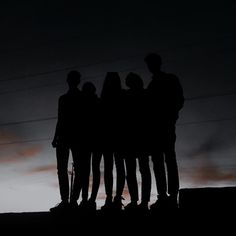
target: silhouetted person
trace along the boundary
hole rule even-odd
[[[125,146],[125,159],[127,178],[127,182],[130,195],[131,202],[125,207],[125,210],[136,210],[134,209],[148,210],[148,204],[150,200],[151,186],[151,174],[149,164],[149,157],[148,148],[146,144],[147,136],[147,132],[146,128],[148,115],[146,111],[147,100],[144,88],[143,81],[140,76],[134,73],[129,73],[126,78],[125,82],[127,87],[130,88],[126,92],[124,101],[125,113],[125,120],[124,125],[126,130],[123,138],[125,141],[124,148]],[[141,189],[141,204],[137,205],[139,198],[138,184],[137,180],[136,171],[136,158],[138,159],[141,176],[142,180]]]
[[[184,103],[183,90],[179,80],[175,75],[166,73],[161,70],[162,61],[160,55],[153,53],[146,56],[145,61],[149,70],[152,74],[152,79],[147,88],[149,103],[149,112],[150,120],[149,124],[150,136],[150,150],[154,168],[154,172],[158,194],[158,200],[151,207],[151,209],[155,209],[159,207],[169,207],[174,208],[178,206],[177,201],[179,186],[179,176],[175,150],[176,132],[176,122],[179,116],[179,112]]]
[[[102,113],[102,128],[101,133],[104,162],[104,177],[106,197],[105,205],[101,208],[102,210],[113,209],[122,209],[122,195],[124,187],[125,181],[125,172],[124,161],[122,157],[121,149],[120,144],[121,135],[120,130],[120,124],[122,98],[122,94],[121,83],[119,75],[117,72],[108,72],[105,78],[102,89],[101,93]],[[113,200],[113,166],[115,160],[117,182],[116,183],[116,192]]]
[[[52,142],[52,147],[56,148],[57,168],[58,177],[60,193],[61,197],[61,202],[57,206],[50,209],[50,211],[54,211],[63,210],[67,209],[69,205],[69,186],[68,165],[69,155],[71,151],[74,164],[74,168],[75,174],[73,190],[71,198],[74,198],[76,194],[78,188],[79,182],[78,170],[79,164],[79,154],[80,156],[79,145],[81,139],[79,135],[80,117],[80,110],[83,105],[81,91],[77,88],[80,82],[81,74],[77,71],[70,71],[67,75],[67,81],[69,89],[67,93],[61,96],[60,96],[58,104],[58,118],[54,138]]]
[[[85,181],[85,191],[88,191],[91,160],[92,157],[92,190],[91,195],[86,205],[85,204],[85,209],[90,210],[96,210],[96,200],[99,188],[100,182],[100,164],[102,156],[100,139],[101,119],[101,107],[100,100],[96,93],[96,89],[95,85],[91,82],[85,82],[82,88],[82,92],[84,96],[85,104],[85,110],[84,108],[85,115],[85,119],[84,126],[86,130],[85,137],[84,135],[86,149],[88,152],[89,157],[88,162],[86,162],[85,168],[87,168],[86,172]]]

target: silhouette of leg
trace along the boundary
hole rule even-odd
[[[58,176],[60,193],[61,197],[61,200],[65,202],[68,202],[69,198],[69,187],[68,168],[69,152],[69,148],[67,147],[62,147],[60,146],[56,148],[57,166],[57,170]]]
[[[133,154],[128,154],[128,155],[125,159],[126,169],[127,173],[126,177],[127,179],[127,183],[131,200],[131,202],[137,202],[138,200],[138,186],[136,172],[136,159]]]
[[[170,195],[173,194],[177,194],[179,189],[179,177],[177,163],[176,158],[174,153],[166,152],[166,165],[167,169],[168,187],[168,192]]]
[[[116,170],[116,190],[116,194],[113,201],[113,209],[116,210],[121,210],[123,205],[122,202],[123,198],[122,196],[125,183],[125,167],[124,160],[122,155],[123,154],[119,152],[115,152],[114,154]]]
[[[106,203],[111,204],[112,200],[113,184],[113,163],[114,165],[113,153],[111,152],[105,152],[103,153],[104,161],[104,181],[105,185],[106,199]]]
[[[89,176],[90,172],[90,164],[91,152],[86,150],[78,150],[78,148],[74,148],[72,152],[72,155],[74,163],[75,176],[73,190],[71,201],[71,205],[77,207],[75,208],[79,207],[79,209],[83,210],[86,208],[88,197]],[[77,206],[77,202],[79,198],[81,190],[82,192],[82,201],[79,206]]]
[[[96,210],[96,200],[100,184],[100,177],[101,179],[100,172],[100,165],[102,156],[102,152],[96,151],[92,153],[92,179],[93,177],[92,184],[92,189],[90,197],[87,204],[87,209],[90,210]]]
[[[102,153],[100,152],[94,152],[92,155],[92,169],[93,177],[92,190],[90,200],[91,202],[95,202],[97,197],[98,192],[100,184],[100,166],[102,155]]]
[[[131,211],[136,210],[138,205],[137,206],[138,199],[139,201],[138,186],[136,172],[136,158],[134,154],[129,152],[126,157],[125,159],[126,169],[126,175],[128,188],[131,202],[125,206],[125,210],[127,211]]]
[[[179,188],[179,177],[177,161],[176,159],[175,144],[176,139],[175,128],[174,126],[170,127],[169,126],[166,139],[165,152],[165,158],[167,174],[168,189],[169,199],[170,205],[175,206],[173,207],[177,206],[177,199]]]
[[[80,152],[77,148],[73,148],[75,149],[72,149],[72,156],[74,164],[74,178],[73,189],[71,199],[71,203],[75,203],[76,205],[78,198],[79,200],[80,193],[82,189],[82,182],[80,174],[81,163],[81,159]]]
[[[165,159],[167,171],[168,185],[168,193],[171,194],[177,194],[179,189],[179,178],[177,162],[176,157],[175,146],[176,136],[175,132],[175,128],[174,126],[172,127],[168,127],[168,131],[166,135],[165,154]]]
[[[149,156],[146,154],[141,153],[139,156],[138,160],[139,162],[139,168],[141,175],[142,182],[141,185],[141,202],[144,204],[148,204],[149,200],[150,202],[151,186],[151,173],[149,163]]]
[[[116,197],[121,197],[123,193],[125,182],[125,170],[124,159],[122,153],[118,152],[117,151],[114,155],[115,159],[115,162],[117,175],[116,194]]]
[[[61,201],[57,206],[50,208],[50,211],[53,212],[64,212],[68,210],[69,208],[69,201],[68,203],[69,197],[69,186],[68,169],[69,151],[69,147],[65,147],[59,146],[56,149],[57,165],[57,169],[59,186]]]
[[[83,179],[82,192],[82,201],[86,202],[88,199],[88,194],[89,182],[90,172],[91,156],[91,152],[89,151],[84,151],[83,154],[82,163],[81,161],[82,165],[81,171],[82,169],[81,175],[82,181]]]
[[[167,194],[167,185],[165,167],[164,157],[163,153],[155,153],[152,155],[153,167],[156,184],[156,186],[158,194],[158,199],[165,198],[166,198]]]

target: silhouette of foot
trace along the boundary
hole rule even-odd
[[[124,207],[125,211],[136,211],[138,209],[138,205],[137,202],[131,202]]]
[[[90,211],[96,211],[96,202],[93,200],[89,199],[87,203],[87,209]]]
[[[122,200],[123,200],[125,199],[121,196],[115,196],[113,202],[112,201],[112,206],[113,210],[122,210],[123,206]]]
[[[150,210],[155,211],[155,210],[170,209],[177,209],[178,207],[178,205],[177,200],[170,197],[165,197],[167,198],[158,199],[155,203],[150,206]]]
[[[77,201],[71,201],[70,204],[70,209],[73,213],[74,212],[78,211],[79,207]]]
[[[102,211],[108,211],[112,210],[113,202],[112,204],[112,199],[108,198],[107,198],[105,202],[105,203],[101,208]]]
[[[138,210],[141,211],[148,211],[149,210],[148,203],[149,202],[141,202],[137,207]]]
[[[86,200],[82,200],[78,206],[78,210],[80,211],[84,211],[87,210],[88,205],[88,201]]]
[[[56,213],[59,212],[57,213],[61,212],[65,212],[68,211],[70,207],[68,202],[66,201],[62,201],[54,207],[50,208],[50,212]]]
[[[175,195],[172,196],[171,194],[169,197],[168,195],[168,208],[173,209],[178,209],[179,208],[178,203],[177,196]]]
[[[162,198],[158,199],[155,203],[150,206],[150,210],[153,211],[165,209],[167,209],[168,203],[168,201],[167,196],[166,198]]]

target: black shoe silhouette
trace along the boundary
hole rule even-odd
[[[62,201],[54,207],[50,208],[50,212],[56,213],[65,212],[69,210],[70,208],[70,207],[69,203],[65,201]]]

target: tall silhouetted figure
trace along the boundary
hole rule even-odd
[[[52,142],[52,147],[56,148],[57,168],[58,177],[60,193],[61,197],[61,202],[57,206],[50,209],[51,212],[57,211],[64,210],[68,209],[69,205],[69,186],[68,165],[69,155],[71,150],[74,166],[74,173],[75,171],[74,183],[72,195],[71,197],[76,201],[75,196],[78,189],[79,181],[78,171],[79,161],[79,157],[80,153],[79,148],[81,138],[79,134],[80,132],[81,120],[80,116],[81,108],[83,104],[81,91],[77,88],[80,82],[81,74],[77,71],[70,71],[67,75],[67,82],[69,89],[67,93],[63,95],[59,98],[58,107],[58,118],[54,138]]]
[[[104,177],[106,197],[105,205],[101,208],[102,210],[113,209],[122,209],[122,195],[124,187],[125,181],[125,173],[124,160],[122,156],[120,142],[121,137],[120,128],[121,117],[122,107],[122,94],[121,83],[119,75],[117,72],[108,72],[105,78],[102,89],[101,93],[102,115],[102,128],[101,133],[102,143],[104,162]],[[113,200],[113,166],[115,160],[117,182],[116,183],[116,192]]]
[[[85,82],[82,88],[82,92],[84,96],[85,106],[84,112],[85,116],[84,126],[86,130],[84,137],[85,139],[85,146],[89,156],[88,161],[84,167],[88,169],[83,173],[86,173],[85,180],[85,190],[88,191],[89,179],[91,161],[92,159],[92,190],[91,195],[85,207],[86,210],[96,210],[96,200],[99,188],[100,182],[100,164],[102,156],[101,145],[100,133],[101,125],[101,106],[100,99],[96,93],[96,89],[95,85],[91,82]]]
[[[153,74],[152,79],[147,88],[149,103],[149,114],[150,120],[149,124],[150,138],[150,153],[152,157],[158,195],[158,199],[151,207],[152,210],[161,207],[174,208],[178,207],[177,196],[178,198],[179,184],[179,176],[175,150],[176,134],[176,122],[179,116],[179,110],[183,107],[184,101],[183,90],[179,80],[175,75],[166,73],[161,70],[162,61],[160,55],[152,53],[145,57],[145,61],[149,70]]]
[[[146,127],[148,121],[147,106],[147,97],[144,88],[143,81],[139,75],[134,73],[129,73],[126,78],[125,83],[129,90],[126,90],[124,102],[125,112],[124,127],[125,125],[125,134],[123,138],[124,142],[125,155],[125,159],[127,178],[127,182],[130,195],[131,202],[125,207],[125,210],[134,210],[138,209],[143,210],[148,210],[148,204],[150,200],[151,186],[151,174],[149,164],[149,158],[148,147],[146,142],[148,133]],[[142,182],[141,187],[141,204],[137,204],[139,197],[138,185],[136,173],[136,159],[138,159]]]

